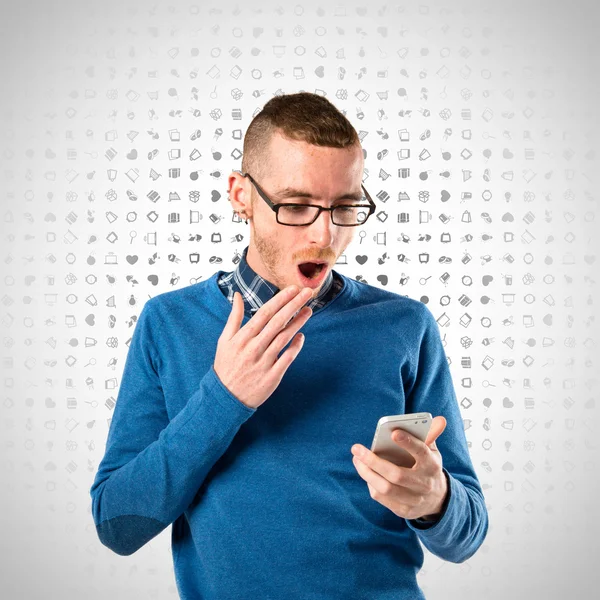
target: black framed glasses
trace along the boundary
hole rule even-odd
[[[360,184],[368,203],[355,203],[349,204],[347,200],[342,204],[327,208],[316,205],[287,203],[274,204],[268,197],[249,173],[241,173],[243,177],[248,177],[256,189],[259,195],[276,214],[276,219],[279,224],[290,226],[306,226],[312,224],[320,215],[322,211],[329,211],[333,224],[343,227],[350,227],[364,224],[375,209],[375,204],[362,184]]]

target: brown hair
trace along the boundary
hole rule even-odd
[[[249,172],[257,181],[261,181],[268,165],[268,150],[271,137],[276,130],[287,138],[319,146],[344,148],[358,144],[360,147],[360,140],[355,129],[348,119],[330,101],[319,95],[308,92],[301,92],[296,94],[279,95],[269,100],[251,122],[244,137],[242,165],[242,172]]]

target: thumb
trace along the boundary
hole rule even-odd
[[[446,427],[447,423],[446,419],[442,416],[438,416],[433,419],[431,428],[429,432],[426,440],[426,444],[433,450],[438,450],[436,443],[437,438],[442,434]]]

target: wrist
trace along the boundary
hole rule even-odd
[[[439,519],[442,513],[449,494],[449,484],[446,473],[442,471],[443,477],[443,483],[442,485],[443,493],[441,498],[434,508],[434,512],[420,517],[423,521],[435,521]]]

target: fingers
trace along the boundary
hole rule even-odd
[[[428,455],[429,449],[425,443],[421,440],[407,432],[396,428],[392,433],[391,437],[394,442],[412,455],[416,461],[423,461],[426,457]]]
[[[311,290],[304,290],[299,292],[296,285],[291,288],[287,288],[261,307],[248,323],[241,330],[241,342],[245,344],[255,340],[258,353],[264,353],[276,337],[284,328],[295,313],[300,311],[303,306],[311,297]]]
[[[445,429],[447,424],[445,417],[441,416],[437,416],[433,418],[431,427],[426,439],[425,444],[431,447],[433,443],[433,448],[437,448],[435,442]]]
[[[277,355],[285,345],[290,341],[293,336],[308,320],[312,315],[312,309],[307,306],[303,306],[306,302],[311,297],[311,293],[300,292],[288,305],[281,309],[257,338],[259,351],[266,353],[272,349]]]
[[[233,300],[231,310],[226,325],[223,330],[222,335],[224,339],[228,341],[239,331],[241,323],[243,320],[244,315],[243,304],[243,300],[239,292],[234,292]]]
[[[300,290],[296,285],[286,288],[262,306],[245,325],[240,329],[244,316],[244,305],[242,296],[238,292],[234,293],[232,309],[222,334],[223,339],[229,342],[235,337],[242,348],[253,342],[253,351],[259,356],[264,355],[272,346],[273,354],[270,358],[273,364],[281,350],[290,340],[294,334],[308,319],[313,314],[309,307],[302,307],[312,297],[312,291],[307,288]],[[274,345],[273,342],[280,334],[283,336]],[[297,339],[293,343],[300,343]]]
[[[305,335],[301,334],[297,334],[292,342],[287,349],[278,360],[274,362],[271,371],[276,379],[280,381],[291,364],[299,354],[304,344]]]
[[[364,469],[360,470],[360,466],[365,466],[373,475],[370,481],[373,485],[378,481],[385,482],[388,486],[389,483],[409,489],[414,492],[425,491],[426,489],[423,485],[422,480],[416,476],[412,469],[398,466],[378,456],[362,446],[361,451],[354,455],[353,462],[361,474],[368,472]]]
[[[284,328],[275,335],[272,340],[270,336],[266,338],[268,345],[261,353],[272,363],[278,360],[278,356],[282,349],[288,344],[292,337],[296,336],[292,343],[295,344],[300,343],[302,346],[304,337],[303,334],[296,335],[298,331],[308,320],[312,315],[312,310],[308,307],[303,307],[298,313]],[[298,338],[302,335],[302,339]]]

